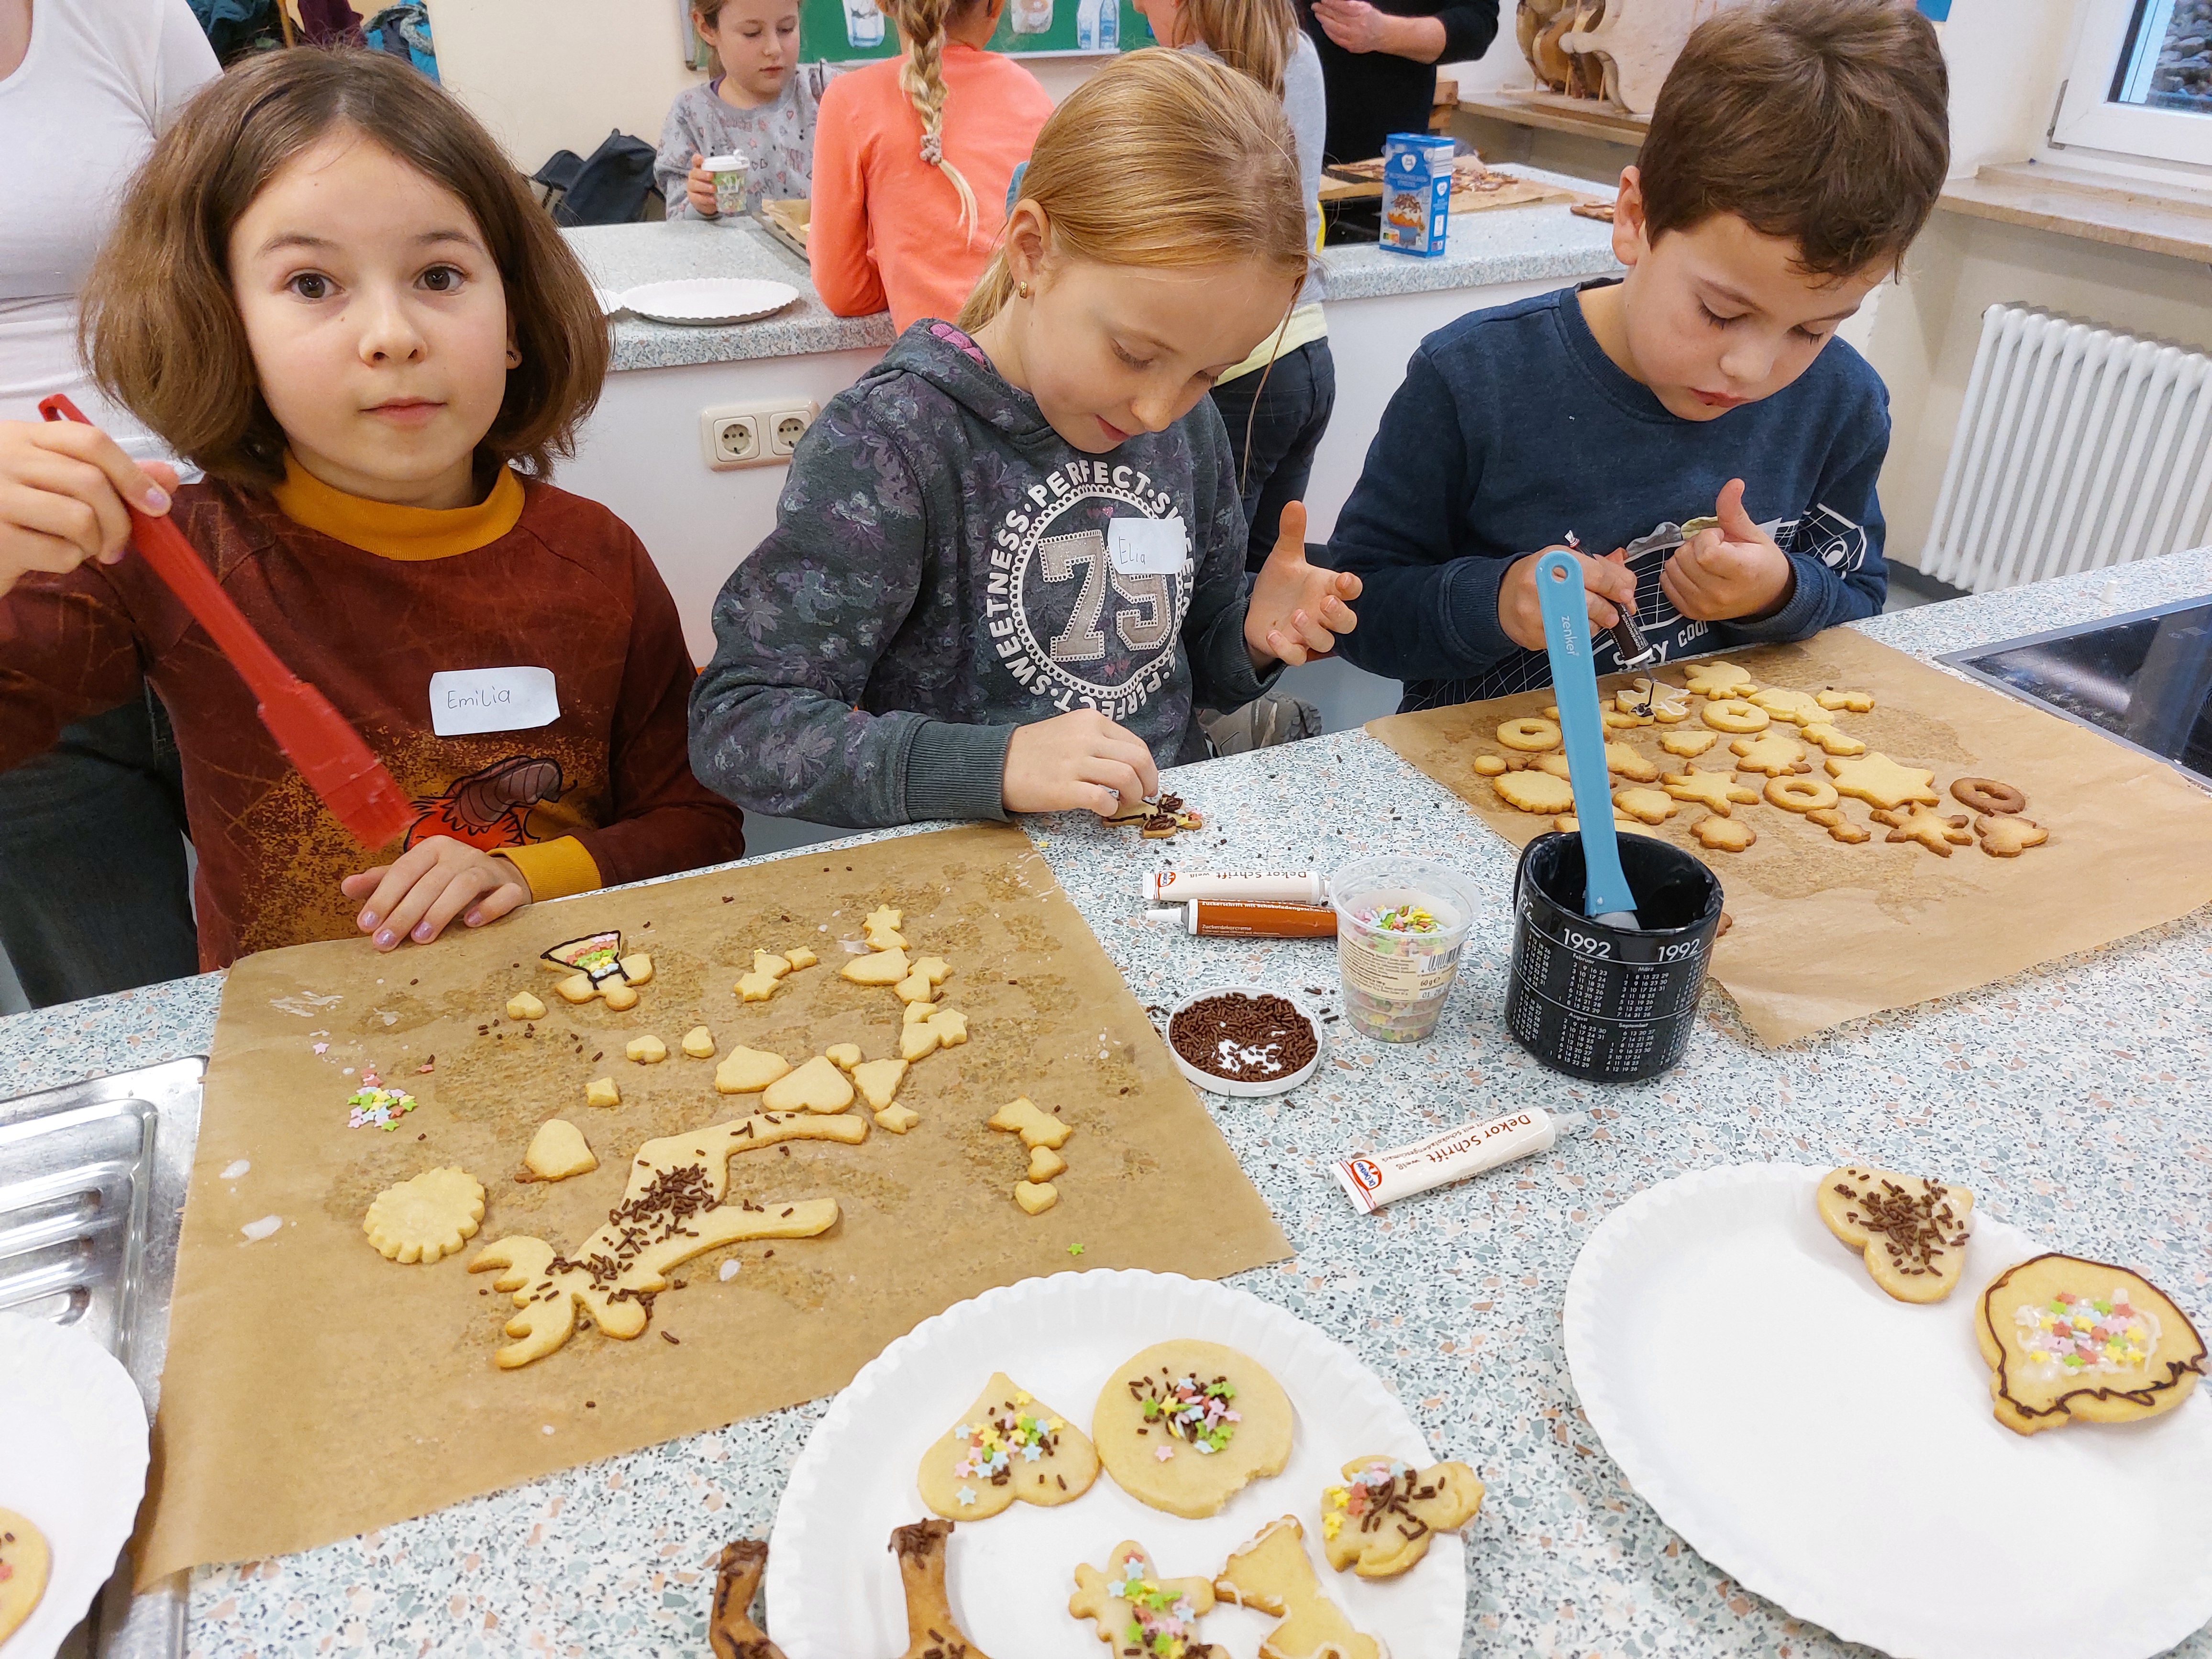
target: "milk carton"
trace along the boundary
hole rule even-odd
[[[1380,245],[1385,248],[1421,257],[1437,257],[1444,252],[1448,228],[1455,147],[1452,138],[1420,133],[1397,133],[1386,138]]]

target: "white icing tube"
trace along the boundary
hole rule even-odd
[[[1329,903],[1327,879],[1317,871],[1285,874],[1203,874],[1168,870],[1148,872],[1144,878],[1144,897],[1154,906],[1197,900],[1228,900],[1322,906]]]
[[[1551,1114],[1528,1107],[1493,1119],[1466,1124],[1416,1143],[1370,1155],[1360,1155],[1333,1164],[1329,1170],[1356,1205],[1369,1214],[1399,1199],[1449,1183],[1522,1158],[1550,1150],[1560,1134],[1577,1133],[1587,1124],[1581,1113]]]

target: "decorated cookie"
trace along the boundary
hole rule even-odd
[[[1303,1528],[1295,1517],[1287,1516],[1273,1522],[1231,1555],[1213,1583],[1218,1600],[1277,1617],[1280,1622],[1260,1644],[1260,1659],[1388,1659],[1379,1640],[1358,1632],[1340,1608],[1324,1595],[1303,1545]]]
[[[955,1523],[940,1519],[908,1524],[893,1529],[889,1547],[896,1559],[903,1589],[909,1637],[908,1645],[896,1659],[988,1659],[982,1650],[966,1637],[952,1614],[946,1583],[946,1552]]]
[[[1491,779],[1492,787],[1501,799],[1520,811],[1552,816],[1569,810],[1573,806],[1573,791],[1568,781],[1543,773],[1523,769]]]
[[[708,1628],[709,1646],[715,1659],[787,1659],[782,1651],[752,1620],[750,1611],[765,1571],[769,1547],[765,1540],[742,1538],[725,1547],[717,1562],[715,1586],[710,1608]]]
[[[485,1207],[483,1187],[463,1169],[446,1167],[430,1170],[383,1190],[371,1203],[363,1221],[363,1231],[372,1246],[388,1260],[405,1264],[432,1263],[457,1250],[477,1232]]]
[[[1711,699],[1745,696],[1756,687],[1756,682],[1747,671],[1732,663],[1719,659],[1686,664],[1685,669],[1688,689],[1692,693]]]
[[[922,1500],[934,1513],[965,1522],[995,1517],[1017,1501],[1049,1508],[1073,1500],[1089,1489],[1098,1472],[1099,1459],[1089,1439],[1048,1407],[1036,1401],[1002,1373],[994,1373],[962,1420],[925,1452],[916,1478]]]
[[[2048,1253],[2008,1268],[1986,1288],[1979,1301],[1976,1331],[1983,1356],[1992,1369],[1990,1386],[1997,1420],[2024,1436],[2075,1421],[2120,1422],[2163,1414],[2185,1401],[2205,1367],[2206,1345],[2181,1310],[2148,1281],[2122,1267]]]
[[[1425,1558],[1435,1532],[1455,1532],[1479,1511],[1486,1489],[1471,1468],[1460,1462],[1444,1462],[1423,1470],[1382,1455],[1354,1458],[1342,1466],[1343,1484],[1325,1489],[1321,1515],[1325,1554],[1333,1570],[1354,1569],[1361,1577],[1382,1578],[1402,1573]]]
[[[2027,849],[2044,844],[2050,839],[2049,831],[2038,823],[2017,814],[1976,818],[1973,827],[1984,852],[1996,857],[2015,858]]]
[[[1917,803],[1910,807],[1894,810],[1877,809],[1869,815],[1875,822],[1893,826],[1885,839],[1891,843],[1917,842],[1936,854],[1948,858],[1954,845],[1972,845],[1974,838],[1967,827],[1968,820],[1965,815],[1943,816]]]
[[[1677,801],[1701,803],[1719,817],[1730,817],[1732,805],[1753,805],[1760,799],[1757,791],[1737,785],[1731,771],[1705,771],[1693,766],[1680,773],[1668,773],[1664,775],[1665,793]]]
[[[1209,1342],[1176,1340],[1139,1352],[1109,1376],[1094,1410],[1092,1433],[1101,1460],[1122,1490],[1152,1508],[1194,1519],[1212,1515],[1249,1481],[1280,1474],[1291,1453],[1294,1418],[1287,1395],[1263,1368],[1236,1350]]]
[[[12,1632],[27,1620],[41,1600],[50,1575],[51,1559],[48,1544],[42,1532],[26,1517],[12,1510],[0,1509],[0,1646],[4,1646]]]
[[[595,986],[622,976],[623,934],[617,930],[586,935],[558,944],[542,953],[542,960],[549,966],[573,973],[580,972]]]
[[[1956,1285],[1965,1261],[1974,1194],[1966,1189],[1886,1170],[1848,1166],[1827,1171],[1817,1188],[1817,1206],[1821,1220],[1841,1242],[1862,1251],[1869,1273],[1883,1291],[1899,1300],[1927,1304],[1944,1299]]]
[[[1933,788],[1933,770],[1905,767],[1878,752],[1871,752],[1859,758],[1830,757],[1825,766],[1839,792],[1888,811],[1914,801],[1933,806],[1941,799]]]
[[[580,1128],[564,1120],[552,1119],[543,1124],[534,1135],[523,1159],[526,1169],[537,1181],[556,1182],[592,1171],[599,1164]]]
[[[1105,1571],[1083,1562],[1075,1570],[1077,1589],[1067,1605],[1072,1617],[1094,1621],[1098,1639],[1109,1644],[1115,1659],[1226,1659],[1223,1649],[1198,1640],[1198,1620],[1213,1607],[1216,1599],[1212,1582],[1204,1577],[1162,1579],[1141,1545],[1127,1540],[1110,1551]]]

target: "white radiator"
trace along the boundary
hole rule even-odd
[[[1973,592],[1990,591],[2198,546],[2208,541],[2208,501],[2212,500],[2212,359],[2202,353],[2033,308],[2000,304],[1988,309],[1921,565],[1929,575]]]

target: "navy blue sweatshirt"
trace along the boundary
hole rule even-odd
[[[1887,589],[1876,483],[1890,432],[1886,391],[1875,372],[1844,342],[1832,337],[1801,378],[1771,397],[1703,422],[1678,418],[1603,354],[1571,289],[1465,316],[1423,340],[1388,409],[1331,540],[1329,562],[1363,579],[1358,628],[1336,647],[1358,666],[1406,682],[1405,710],[1486,699],[1549,684],[1548,660],[1509,639],[1498,622],[1498,586],[1513,560],[1562,542],[1571,529],[1593,555],[1627,546],[1638,580],[1638,621],[1665,660],[1747,644],[1795,640],[1880,611]],[[1745,509],[1791,558],[1796,590],[1781,611],[1755,623],[1683,619],[1661,593],[1660,577],[1685,520],[1712,514],[1718,490],[1734,477],[1746,479]],[[1600,674],[1620,668],[1609,636],[1599,635],[1595,656]]]

